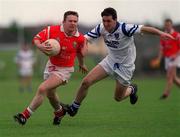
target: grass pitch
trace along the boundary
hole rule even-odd
[[[18,84],[17,80],[14,79],[10,80],[0,80],[0,137],[133,137],[179,137],[180,135],[179,128],[180,130],[180,89],[174,86],[170,97],[166,100],[158,100],[164,88],[165,83],[164,79],[144,79],[135,80],[139,87],[138,96],[139,94],[139,100],[137,104],[133,106],[129,104],[129,98],[121,102],[115,102],[113,99],[115,81],[107,79],[100,82],[90,88],[88,96],[84,101],[79,111],[78,115],[72,118],[68,116],[65,116],[60,127],[52,126],[53,111],[46,98],[42,106],[39,108],[29,120],[25,126],[21,126],[14,122],[12,116],[18,112],[21,112],[30,102],[35,93],[36,88],[40,84],[40,80],[34,79],[33,84],[34,93],[27,93],[29,92],[21,93],[18,92]],[[68,85],[58,88],[58,93],[62,101],[66,103],[71,103],[75,94],[75,91],[80,84],[80,80],[71,80]]]

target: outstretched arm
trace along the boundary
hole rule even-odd
[[[146,33],[158,35],[162,37],[167,38],[174,39],[174,37],[169,34],[162,31],[158,29],[153,27],[143,26],[141,28],[141,32],[144,33]]]

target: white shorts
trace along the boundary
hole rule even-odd
[[[119,81],[122,85],[127,86],[131,84],[131,80],[133,75],[133,73],[135,69],[135,65],[134,65],[127,67],[124,66],[118,63],[113,62],[108,56],[102,60],[99,64],[100,65],[101,65],[106,72],[115,79]]]
[[[176,60],[177,60],[177,67],[180,68],[180,55],[179,55]]]
[[[173,66],[180,67],[180,57],[179,55],[176,59],[172,60],[171,58],[165,57],[165,68],[167,71],[168,68]]]
[[[19,73],[19,75],[23,77],[28,76],[32,76],[33,74],[33,69],[31,68],[20,68]]]
[[[74,72],[74,67],[59,67],[55,65],[54,65],[50,63],[52,62],[48,61],[45,68],[44,73],[44,80],[48,79],[48,77],[52,74],[54,74],[57,75],[61,80],[62,78],[63,82],[67,83],[71,76],[71,73]]]

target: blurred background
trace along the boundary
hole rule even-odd
[[[158,55],[159,50],[160,40],[158,36],[146,35],[135,35],[135,40],[137,52],[136,67],[133,82],[137,83],[139,87],[139,100],[136,106],[129,105],[129,98],[120,103],[113,101],[114,87],[114,81],[108,79],[96,84],[91,88],[87,98],[83,103],[78,115],[74,118],[65,117],[62,122],[62,126],[57,128],[51,126],[52,116],[52,110],[47,100],[32,118],[25,127],[17,126],[11,117],[18,112],[24,109],[26,105],[30,102],[35,93],[38,86],[43,80],[43,69],[48,58],[34,47],[31,42],[34,35],[48,25],[56,25],[62,22],[64,12],[68,10],[76,10],[79,14],[79,31],[84,34],[96,25],[101,22],[101,18],[100,14],[104,8],[111,7],[115,8],[118,13],[118,20],[128,23],[149,25],[163,30],[163,23],[166,18],[172,18],[175,29],[180,32],[180,0],[0,0],[0,137],[13,137],[17,135],[19,137],[60,137],[118,137],[122,136],[129,137],[144,137],[148,135],[150,137],[179,137],[180,121],[179,117],[180,115],[180,91],[178,87],[174,86],[172,91],[172,95],[165,101],[160,101],[159,98],[163,91],[166,81],[163,60],[160,67],[154,68],[150,67],[150,61]],[[22,46],[26,41],[33,51],[33,58],[35,62],[34,67],[34,72],[32,84],[26,93],[18,92],[20,84],[17,63],[19,50]],[[75,94],[77,88],[85,75],[79,73],[76,64],[76,70],[67,86],[63,86],[58,88],[61,100],[66,103],[71,103]],[[90,71],[106,54],[106,49],[101,38],[89,46],[89,54],[85,61]]]
[[[68,10],[74,10],[78,12],[80,17],[79,20],[79,31],[85,34],[85,33],[93,28],[96,24],[100,23],[101,19],[100,14],[103,9],[107,7],[112,7],[116,9],[118,13],[118,20],[123,21],[129,23],[150,25],[158,28],[163,29],[163,23],[164,19],[169,18],[173,20],[175,29],[180,30],[180,16],[177,14],[180,13],[180,0],[114,0],[57,0],[0,0],[0,77],[6,78],[10,78],[15,77],[16,73],[15,66],[13,60],[17,50],[24,41],[31,43],[33,36],[47,25],[60,24],[63,18],[64,12]],[[152,76],[152,74],[159,74],[163,73],[163,66],[161,70],[160,68],[154,69],[149,66],[149,61],[153,58],[157,56],[159,48],[159,37],[148,35],[142,35],[144,36],[137,35],[135,39],[137,50],[136,70],[135,73],[140,75],[149,74]],[[90,53],[92,64],[99,62],[106,53],[106,48],[104,48],[104,44],[101,39],[90,46]],[[40,53],[37,53],[37,63],[35,76],[41,76],[43,70],[46,57]],[[6,71],[4,74],[4,69]]]

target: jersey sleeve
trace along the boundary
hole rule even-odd
[[[101,29],[100,26],[102,24],[98,24],[95,28],[88,32],[85,36],[88,41],[92,41],[91,40],[99,38],[101,36],[100,29]]]
[[[40,40],[41,43],[47,40],[48,38],[49,40],[50,34],[50,26],[49,26],[45,28],[37,34],[35,36],[33,39],[33,43],[34,41],[35,40]]]
[[[122,27],[121,28],[124,35],[130,37],[134,35],[134,34],[141,33],[141,28],[143,25],[130,24],[122,23]]]

